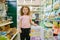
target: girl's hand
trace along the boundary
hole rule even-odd
[[[34,24],[34,26],[39,26],[36,24]]]
[[[23,31],[19,30],[18,29],[19,33],[23,33],[21,32]]]

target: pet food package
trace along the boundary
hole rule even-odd
[[[36,26],[32,26],[30,36],[31,36],[31,40],[44,40],[44,29],[42,27],[38,26],[34,27]]]

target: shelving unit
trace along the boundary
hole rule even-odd
[[[1,36],[4,36],[7,37],[9,39],[13,40],[15,36],[17,35],[18,32],[17,31],[15,27],[17,27],[16,25],[18,24],[16,24],[16,6],[15,6],[16,5],[15,3],[16,3],[16,0],[0,0],[1,3],[0,4],[1,7],[0,7],[0,27],[2,30],[0,30],[0,31],[3,31],[1,33],[6,32],[6,35],[1,34]],[[13,37],[8,37],[7,35],[12,36],[13,35]],[[10,11],[13,8],[13,11]],[[14,18],[10,18],[10,16]],[[13,5],[13,6],[10,6],[10,5]],[[11,20],[8,20],[8,19],[11,19]],[[11,34],[9,34],[10,32]],[[13,3],[11,4],[11,3]],[[10,30],[10,29],[12,29]],[[11,34],[13,34],[11,35]],[[7,10],[8,9],[8,10]],[[13,13],[13,14],[12,14]],[[10,25],[11,24],[11,25]],[[14,29],[15,29],[15,30]],[[14,30],[14,31],[13,30]],[[16,30],[16,31],[15,30]],[[12,33],[11,33],[12,32]],[[15,33],[16,32],[16,33]],[[14,34],[15,33],[15,34]]]
[[[46,10],[45,8],[46,11],[44,12],[47,12],[52,13],[54,10],[56,14],[57,11],[55,10],[59,10],[59,0],[51,0],[52,2],[52,3],[48,5],[47,4],[45,6]],[[48,3],[46,2],[50,3],[48,1],[45,2]],[[50,12],[49,12],[49,11],[50,11]]]
[[[19,5],[40,5],[40,0],[24,0],[20,1],[22,0],[17,0],[18,4]],[[38,2],[39,3],[37,3],[37,2]],[[35,4],[35,3],[36,3],[36,4]]]
[[[11,39],[11,40],[15,39],[13,38],[20,32],[17,31],[13,36]]]
[[[14,22],[8,22],[6,23],[2,23],[1,22],[0,27],[3,26],[13,23]]]
[[[10,24],[14,23],[12,21],[10,22],[2,23],[1,22],[0,27]],[[13,40],[14,38],[18,33],[18,30],[12,37],[10,40]],[[11,32],[10,31],[8,32],[7,33],[7,34]]]
[[[46,27],[50,27],[49,28],[51,27],[52,29],[53,24],[51,23],[46,23],[48,22],[44,23]]]

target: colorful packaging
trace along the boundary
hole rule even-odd
[[[38,26],[36,27],[32,27],[31,30],[32,30],[30,34],[31,38],[31,40],[44,40],[44,31],[42,27]]]
[[[34,36],[30,38],[32,39],[30,40],[42,40],[40,36]]]

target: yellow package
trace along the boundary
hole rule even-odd
[[[54,21],[53,20],[53,25],[54,25],[58,27],[58,22]]]
[[[60,29],[60,25],[59,23],[59,27]]]

